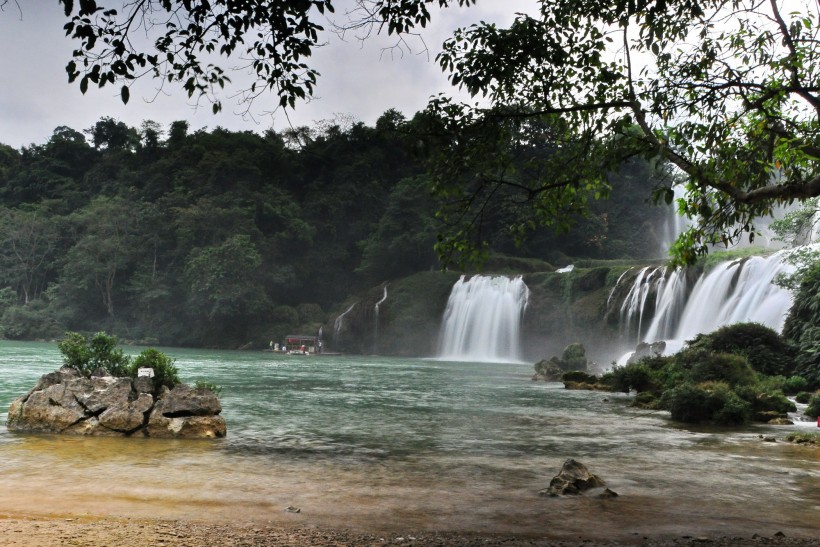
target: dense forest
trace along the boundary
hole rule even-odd
[[[442,267],[433,247],[442,228],[435,214],[442,204],[431,196],[425,169],[430,149],[417,122],[391,110],[384,113],[373,126],[341,119],[279,132],[233,132],[222,129],[191,131],[186,122],[174,121],[168,128],[147,120],[138,129],[106,117],[84,131],[59,126],[47,142],[16,149],[0,144],[0,336],[13,339],[55,338],[68,330],[90,332],[105,330],[133,342],[173,346],[260,347],[293,331],[314,332],[352,295],[392,279]],[[611,199],[594,203],[591,214],[578,218],[569,234],[539,229],[521,246],[505,228],[519,211],[499,206],[484,221],[494,255],[541,259],[557,266],[567,264],[569,256],[595,258],[646,258],[659,256],[669,209],[642,203],[657,183],[648,164],[634,160],[611,177]]]

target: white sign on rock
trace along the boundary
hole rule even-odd
[[[144,376],[152,378],[155,376],[153,368],[148,367],[146,368],[139,368],[138,371],[137,375],[138,377],[142,377]]]

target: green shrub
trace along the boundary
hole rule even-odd
[[[787,394],[796,394],[800,392],[804,391],[808,388],[809,384],[807,380],[800,376],[792,376],[785,380],[782,391]]]
[[[820,414],[820,395],[814,395],[810,400],[807,408],[805,411],[806,415],[812,418],[817,418]]]
[[[642,360],[622,367],[614,367],[611,374],[611,386],[617,391],[627,393],[633,390],[640,392],[647,391],[651,389],[653,385],[652,378],[652,373],[649,367]]]
[[[567,382],[575,382],[593,384],[598,382],[598,378],[594,375],[581,371],[576,370],[574,371],[567,372],[562,375],[562,381]]]
[[[664,392],[661,399],[661,407],[670,411],[672,419],[680,422],[689,423],[699,423],[710,419],[713,411],[709,406],[709,395],[707,391],[690,383],[685,383]]]
[[[178,370],[174,364],[174,360],[169,357],[165,354],[153,348],[144,349],[133,361],[132,366],[132,375],[135,377],[139,368],[152,368],[154,371],[154,387],[157,391],[163,386],[171,388],[180,383],[178,375]]]
[[[640,408],[649,409],[655,409],[659,408],[659,401],[655,394],[649,391],[645,391],[637,394],[632,402],[632,406]]]
[[[803,391],[796,394],[795,399],[796,402],[802,404],[807,404],[810,400],[812,396],[812,393],[805,391]]]
[[[709,334],[700,334],[688,342],[688,347],[693,350],[704,350],[714,353],[725,353],[744,356],[753,370],[769,376],[793,374],[797,353],[796,348],[790,344],[773,329],[757,323],[740,323],[723,327]]]
[[[722,392],[712,392],[713,404],[717,406],[716,402],[720,401],[720,407],[712,414],[712,421],[719,425],[740,425],[746,423],[749,419],[751,415],[751,408],[748,402],[744,400],[732,391],[728,390]]]
[[[755,374],[746,358],[740,355],[725,353],[719,353],[699,352],[699,357],[693,364],[689,374],[690,380],[694,383],[711,382],[726,382],[731,386],[752,384],[756,382]]]
[[[690,383],[685,383],[664,393],[661,399],[661,407],[670,410],[672,419],[686,423],[693,423],[710,422],[720,425],[739,425],[748,421],[752,411],[751,405],[732,390],[729,385],[723,382],[706,382],[698,385]]]
[[[128,376],[130,371],[129,366],[129,357],[123,354],[122,350],[117,347],[117,337],[99,331],[90,339],[80,333],[74,332],[67,332],[65,338],[58,343],[58,347],[63,355],[63,365],[76,369],[82,376],[89,377],[98,368],[103,368],[110,374],[114,376]]]
[[[217,397],[221,395],[222,391],[222,387],[212,382],[200,380],[197,380],[195,384],[195,389],[207,389],[214,393]]]

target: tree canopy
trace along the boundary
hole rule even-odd
[[[559,224],[589,197],[608,193],[607,173],[625,158],[640,155],[663,163],[686,187],[685,197],[678,202],[680,212],[696,220],[673,248],[678,263],[691,263],[712,244],[735,242],[746,233],[753,240],[755,218],[770,215],[775,206],[820,195],[820,90],[818,72],[820,13],[808,0],[541,0],[538,16],[519,15],[509,29],[484,22],[459,31],[445,43],[438,60],[453,84],[489,101],[489,106],[459,104],[441,95],[428,108],[447,147],[433,163],[441,192],[463,215],[442,244],[447,251],[475,248],[470,226],[485,209],[471,198],[506,189],[514,192],[547,222]],[[523,143],[548,142],[552,153],[520,164],[470,155],[461,149],[476,138]],[[655,193],[655,198],[673,201],[671,181]],[[533,226],[529,223],[512,227],[517,230]]]
[[[149,344],[237,347],[253,340],[265,342],[296,332],[313,332],[351,297],[379,284],[441,267],[433,248],[439,229],[423,163],[416,155],[416,123],[391,109],[371,127],[357,122],[340,126],[331,121],[278,133],[231,132],[221,128],[189,132],[184,121],[164,126],[148,121],[139,130],[105,117],[83,133],[60,126],[46,143],[15,150],[0,146],[0,335],[10,339],[53,338],[67,331],[107,331]],[[624,165],[622,181],[590,219],[581,219],[566,237],[538,230],[525,246],[516,249],[504,230],[514,210],[487,220],[492,251],[528,258],[571,255],[598,258],[657,256],[658,245],[646,245],[647,236],[663,224],[665,210],[657,207],[635,207],[631,191],[646,193],[653,183],[645,163]]]
[[[431,17],[428,6],[471,5],[476,0],[356,0],[336,24],[327,18],[341,2],[332,0],[278,0],[262,2],[237,2],[229,0],[207,0],[196,2],[185,0],[142,0],[134,2],[98,2],[94,0],[59,0],[68,21],[64,27],[67,35],[79,44],[66,68],[70,82],[77,81],[83,94],[91,86],[120,85],[122,102],[130,100],[130,85],[133,80],[147,75],[183,88],[189,96],[211,102],[215,113],[221,109],[222,101],[219,91],[232,81],[222,64],[229,59],[236,61],[256,79],[248,88],[236,90],[236,96],[247,106],[262,94],[272,90],[277,95],[280,106],[295,106],[297,100],[309,98],[313,93],[319,74],[307,61],[315,49],[325,43],[325,24],[337,31],[358,30],[365,34],[385,28],[389,34],[403,34],[428,23]]]
[[[484,242],[480,225],[493,208],[517,205],[521,215],[509,228],[521,239],[538,223],[562,227],[589,208],[589,200],[609,195],[610,175],[625,159],[640,155],[663,164],[671,178],[654,192],[655,199],[673,201],[672,182],[685,184],[686,194],[677,204],[681,214],[697,219],[673,248],[678,263],[692,263],[713,244],[727,244],[755,234],[754,219],[771,214],[775,206],[820,195],[818,124],[820,88],[817,83],[820,14],[810,0],[538,0],[537,14],[520,14],[508,29],[484,22],[457,31],[436,58],[454,84],[483,99],[478,104],[459,104],[441,95],[429,104],[430,134],[440,137],[441,148],[430,158],[444,219],[452,227],[439,238],[439,253],[475,259]],[[407,34],[429,23],[432,9],[475,4],[475,0],[355,0],[349,10],[330,20],[339,1],[321,0],[257,2],[144,0],[122,4],[123,11],[92,0],[60,0],[68,20],[64,30],[78,43],[66,71],[84,92],[91,85],[121,85],[122,100],[128,102],[130,82],[146,75],[183,88],[190,96],[212,102],[214,111],[221,109],[220,89],[231,82],[220,61],[240,59],[257,81],[236,93],[247,105],[265,91],[275,91],[279,106],[290,107],[313,94],[318,74],[308,61],[328,30]],[[105,132],[119,127],[98,126],[100,139],[114,137]],[[504,145],[505,154],[490,155]]]

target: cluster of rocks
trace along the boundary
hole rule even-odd
[[[86,379],[72,368],[64,367],[57,371],[43,375],[29,392],[13,401],[9,409],[7,424],[8,430],[26,432],[40,432],[102,436],[139,436],[165,438],[217,438],[226,436],[226,423],[221,414],[221,405],[214,392],[205,388],[195,389],[181,383],[170,389],[164,386],[155,391],[152,377],[142,376],[135,379],[109,376],[102,368]]]

